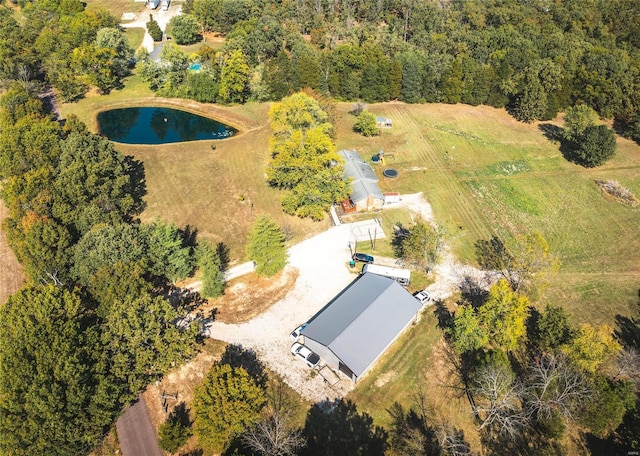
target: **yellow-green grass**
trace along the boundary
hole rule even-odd
[[[133,50],[137,50],[142,44],[145,33],[145,29],[141,28],[125,28],[125,34],[128,40],[129,44]]]
[[[146,8],[145,2],[136,2],[132,0],[111,0],[107,2],[96,0],[86,0],[86,10],[89,11],[106,10],[118,19],[121,19],[123,13],[127,12],[138,13]]]
[[[352,105],[342,103],[338,108],[338,148],[357,148],[365,158],[382,148],[387,156],[385,165],[376,165],[382,191],[423,192],[432,205],[436,221],[447,228],[447,240],[461,260],[474,263],[474,242],[495,235],[507,238],[515,234],[540,231],[549,242],[552,252],[559,256],[563,267],[541,296],[540,303],[553,301],[567,306],[581,321],[606,322],[613,324],[616,313],[628,314],[633,311],[640,282],[639,237],[640,208],[630,208],[605,197],[594,183],[594,179],[613,179],[640,195],[640,146],[619,137],[617,155],[601,168],[586,169],[567,161],[559,150],[559,145],[546,138],[539,125],[519,123],[503,111],[487,107],[443,105],[407,105],[400,103],[386,103],[368,107],[374,114],[392,118],[394,127],[382,130],[381,137],[365,138],[350,131],[355,118],[347,113]],[[383,178],[381,171],[389,166],[400,171],[396,179]],[[593,312],[583,312],[584,305],[593,305]]]
[[[451,375],[451,367],[444,358],[443,351],[442,331],[436,328],[436,319],[431,308],[426,308],[418,323],[407,330],[378,361],[374,367],[356,386],[347,398],[357,403],[359,411],[368,413],[374,419],[374,423],[388,429],[392,423],[391,417],[388,411],[394,402],[399,402],[406,410],[412,406],[418,409],[418,397],[423,394],[431,424],[452,423],[465,431],[465,437],[475,448],[479,447],[478,437],[471,415],[471,409],[466,398],[461,396],[455,387],[456,381]]]
[[[199,141],[161,145],[134,145],[116,144],[116,149],[127,155],[131,155],[144,163],[147,188],[145,199],[147,206],[140,218],[145,222],[157,217],[165,221],[173,221],[181,227],[187,226],[197,230],[199,238],[215,242],[222,242],[229,247],[232,261],[245,260],[245,245],[250,228],[258,215],[268,214],[291,235],[291,242],[297,242],[328,227],[328,221],[318,223],[283,214],[279,200],[283,193],[268,186],[264,173],[269,158],[268,141],[271,131],[267,121],[268,104],[248,104],[243,106],[225,107],[180,100],[132,96],[136,89],[116,92],[106,97],[91,96],[77,104],[61,106],[64,116],[75,113],[88,124],[92,131],[97,131],[96,113],[101,110],[133,106],[168,106],[212,117],[238,129],[238,134],[231,138],[218,141]]]

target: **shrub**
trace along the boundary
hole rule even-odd
[[[150,20],[146,24],[147,30],[150,35],[155,42],[162,41],[163,36],[163,32],[158,23],[154,20],[152,15],[150,13]]]
[[[376,121],[376,116],[372,113],[368,111],[362,111],[357,117],[356,121],[353,127],[355,131],[360,133],[365,136],[373,136],[378,134],[377,122]]]
[[[611,180],[603,181],[605,180],[595,180],[595,182],[601,190],[608,194],[618,201],[626,205],[633,207],[637,206],[639,201],[637,197],[627,188],[621,185],[619,182]]]

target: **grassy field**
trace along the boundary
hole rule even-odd
[[[365,138],[350,132],[355,118],[349,114],[350,104],[339,105],[338,148],[356,148],[365,158],[382,148],[388,158],[382,167],[395,167],[400,172],[397,179],[381,178],[380,185],[384,191],[423,192],[432,205],[436,220],[447,228],[447,239],[461,260],[474,263],[474,241],[495,235],[507,238],[513,234],[539,231],[547,238],[553,251],[562,261],[563,267],[542,294],[540,301],[565,305],[577,321],[607,322],[613,325],[615,314],[629,315],[636,311],[637,291],[640,286],[639,237],[640,209],[628,207],[604,197],[594,182],[595,179],[615,179],[640,196],[640,145],[619,137],[617,155],[604,166],[594,169],[585,169],[566,160],[559,151],[559,145],[546,138],[540,125],[519,123],[502,110],[485,107],[442,105],[407,105],[399,103],[387,103],[368,107],[376,115],[390,117],[394,124],[393,128],[383,130],[381,137]]]
[[[183,227],[189,226],[196,229],[200,237],[215,242],[222,242],[230,247],[232,261],[245,260],[244,246],[250,227],[259,214],[268,214],[286,230],[294,243],[327,228],[329,222],[312,222],[283,214],[279,202],[282,193],[266,185],[264,171],[268,158],[268,139],[271,132],[267,120],[268,104],[250,104],[234,107],[223,107],[186,101],[148,97],[147,89],[134,77],[127,84],[127,90],[115,92],[108,96],[90,96],[78,103],[61,106],[64,116],[74,113],[86,121],[92,131],[97,131],[95,116],[97,111],[120,107],[136,105],[179,107],[192,112],[215,118],[238,129],[239,133],[232,138],[216,141],[200,141],[153,146],[116,144],[116,148],[124,154],[131,155],[144,162],[148,193],[146,197],[147,207],[141,218],[146,222],[156,217],[166,221],[172,221]]]

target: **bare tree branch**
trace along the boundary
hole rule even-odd
[[[576,420],[576,411],[588,400],[592,392],[590,385],[583,373],[569,364],[565,357],[549,354],[535,360],[529,368],[527,382],[526,399],[529,413],[538,417],[550,418],[555,412],[566,418]]]

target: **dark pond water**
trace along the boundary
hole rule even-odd
[[[161,107],[143,107],[139,108],[124,108],[100,112],[97,117],[99,132],[110,140],[128,144],[161,144],[211,139],[223,139],[231,136],[237,131],[233,128],[211,119],[180,110]]]

